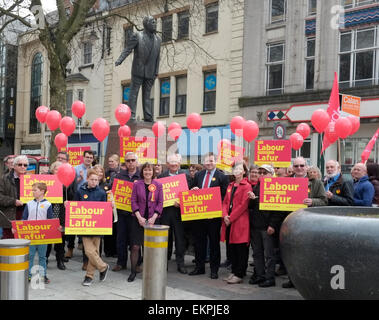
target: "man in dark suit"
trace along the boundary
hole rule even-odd
[[[134,55],[132,67],[132,79],[130,91],[129,104],[132,114],[130,119],[135,120],[136,108],[138,93],[140,87],[142,84],[142,100],[144,117],[144,121],[149,122],[153,122],[152,107],[150,103],[150,91],[158,74],[159,68],[161,38],[156,35],[156,21],[152,16],[148,16],[143,19],[144,30],[133,34],[128,41],[127,45],[115,63],[116,66],[120,65],[129,54],[134,50]]]
[[[197,275],[205,273],[205,263],[207,243],[207,237],[209,237],[210,253],[210,259],[211,279],[218,279],[218,270],[220,266],[221,253],[220,252],[220,240],[221,218],[212,218],[214,219],[193,220],[193,234],[195,241],[195,252],[196,268],[188,275]],[[195,190],[203,188],[220,187],[221,195],[223,200],[228,186],[229,179],[226,175],[216,168],[216,157],[211,151],[204,156],[204,170],[196,173],[191,188]]]
[[[172,206],[164,207],[160,221],[162,225],[168,225],[173,232],[175,240],[175,251],[176,257],[177,269],[180,273],[184,274],[188,273],[184,265],[185,246],[185,242],[184,227],[181,218],[180,204],[177,202]],[[167,160],[167,164],[168,170],[158,177],[161,178],[178,175],[179,174],[186,174],[186,172],[180,169],[181,156],[178,154],[173,154],[168,156]],[[186,175],[187,179],[187,185],[190,178]]]

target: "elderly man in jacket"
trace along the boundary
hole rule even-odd
[[[8,220],[21,220],[24,207],[24,203],[20,199],[20,180],[27,170],[28,164],[28,158],[24,155],[20,155],[22,156],[17,156],[14,160],[14,168],[10,170],[10,172],[4,175],[0,180],[0,209]],[[3,223],[0,227],[3,227],[3,239],[9,239],[13,237],[10,224]]]
[[[353,194],[354,193],[352,181],[346,179],[342,176],[340,167],[339,163],[335,160],[330,160],[326,162],[326,175],[324,185],[329,206],[350,206],[354,205]]]
[[[352,169],[351,174],[353,178],[354,182],[353,186],[354,188],[354,206],[372,206],[372,202],[374,197],[375,191],[373,186],[369,180],[367,173],[367,166],[362,163],[356,163]]]

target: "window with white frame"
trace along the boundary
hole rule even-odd
[[[340,34],[339,63],[339,82],[341,88],[364,86],[368,86],[378,84],[379,65],[378,56],[378,27],[373,28],[352,30]]]
[[[306,66],[305,86],[306,90],[312,90],[314,87],[314,73],[315,53],[315,38],[308,38],[306,41],[306,56],[305,60]]]
[[[285,46],[283,42],[278,44],[267,44],[267,56],[266,69],[267,74],[266,93],[268,95],[274,95],[283,93],[284,83],[284,59],[285,57],[284,52]]]
[[[342,6],[346,9],[357,7],[365,5],[369,5],[370,4],[379,2],[379,0],[341,0],[341,6]]]
[[[72,112],[73,96],[73,90],[67,90],[66,93],[66,116],[72,117]]]
[[[188,38],[189,34],[189,19],[190,15],[189,14],[189,10],[178,13],[178,34],[177,38],[179,39],[183,39]]]
[[[88,41],[83,43],[83,64],[91,64],[92,62],[92,43]]]
[[[286,11],[286,0],[270,0],[270,23],[273,23],[285,21]]]
[[[176,97],[175,110],[175,114],[185,114],[186,112],[187,89],[187,77],[186,75],[176,76]]]
[[[170,104],[170,93],[171,89],[170,78],[163,78],[161,79],[160,80],[160,99],[159,116],[169,116]]]
[[[316,14],[317,8],[317,0],[308,0],[308,14],[309,16],[314,15]]]
[[[205,33],[216,32],[218,31],[218,16],[219,6],[218,2],[217,2],[206,6],[206,20],[205,25],[206,23],[206,28]]]
[[[168,15],[170,16],[162,17],[162,42],[168,42],[172,40],[173,22],[172,15]]]

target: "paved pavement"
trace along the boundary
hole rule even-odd
[[[142,288],[142,273],[137,275],[135,281],[131,283],[127,282],[127,278],[130,272],[129,261],[128,262],[128,269],[117,272],[110,271],[105,282],[99,282],[98,272],[92,285],[84,288],[81,283],[86,272],[81,270],[82,264],[82,252],[75,249],[73,258],[67,263],[64,271],[57,269],[54,252],[50,255],[47,273],[51,282],[42,289],[33,289],[30,285],[29,294],[29,300],[141,300]],[[166,300],[298,300],[302,298],[296,289],[282,289],[281,284],[288,279],[284,276],[276,277],[276,287],[262,288],[247,283],[253,268],[249,266],[248,273],[242,284],[230,285],[221,279],[229,274],[227,269],[221,268],[219,272],[219,279],[213,281],[209,276],[209,265],[206,266],[206,274],[195,276],[184,275],[177,272],[175,260],[169,260],[168,265]],[[192,262],[193,256],[187,255],[184,260],[188,270],[192,270],[195,266]],[[104,261],[110,264],[111,268],[116,264],[116,259],[103,257]],[[222,261],[224,261],[225,249],[222,244]]]

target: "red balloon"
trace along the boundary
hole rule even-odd
[[[303,144],[304,140],[303,136],[300,133],[296,132],[290,135],[290,141],[292,149],[297,150],[301,148]]]
[[[101,142],[107,137],[110,131],[110,127],[108,121],[102,118],[97,118],[93,123],[91,128],[92,128],[93,135],[94,135],[96,139],[97,139]]]
[[[358,130],[360,126],[360,118],[356,116],[352,115],[351,115],[347,117],[351,123],[352,124],[352,128],[350,134],[351,135],[355,134]]]
[[[125,125],[129,120],[131,116],[131,112],[130,107],[124,104],[119,104],[115,111],[115,116],[117,120],[121,126]]]
[[[311,130],[308,124],[306,123],[300,123],[297,127],[296,132],[302,135],[302,136],[305,140],[309,135]]]
[[[70,136],[75,130],[76,126],[75,120],[70,117],[66,116],[62,118],[62,119],[60,122],[60,129],[66,136]]]
[[[68,140],[67,136],[63,133],[60,133],[56,135],[54,141],[55,144],[58,149],[59,152],[60,150],[60,149],[66,146],[68,141]]]
[[[120,126],[120,128],[118,130],[118,134],[120,138],[125,137],[127,137],[131,135],[131,130],[129,126],[125,125],[124,126]]]
[[[196,132],[201,128],[202,124],[202,120],[201,116],[197,113],[191,113],[187,118],[187,126],[192,132]]]
[[[328,113],[323,109],[318,109],[313,112],[311,119],[312,124],[318,133],[320,133],[324,131],[328,125],[328,124],[330,121],[330,117]]]
[[[245,120],[243,117],[239,116],[234,116],[236,117],[233,117],[230,123],[230,127],[232,132],[236,135],[238,136],[242,136],[243,134],[243,126],[245,122]]]
[[[67,187],[74,181],[76,173],[75,174],[75,170],[69,163],[65,163],[58,167],[57,176],[59,180],[63,185]]]
[[[72,105],[72,112],[77,118],[81,118],[85,113],[86,109],[85,105],[82,101],[76,100],[78,101],[74,101],[74,103]]]
[[[46,118],[46,123],[49,129],[52,131],[56,130],[59,126],[60,122],[62,118],[60,113],[56,110],[52,110],[48,112]]]
[[[179,123],[175,122],[174,122],[170,124],[168,128],[168,135],[173,139],[176,141],[178,139],[182,132],[182,129]]]
[[[332,144],[338,139],[338,135],[335,128],[335,122],[331,121],[326,128],[324,132],[326,137],[327,137],[327,140]]]
[[[36,109],[35,114],[35,115],[37,119],[40,123],[45,123],[47,114],[49,112],[49,108],[45,106],[40,106]]]
[[[247,142],[251,142],[253,140],[257,137],[259,132],[259,128],[257,124],[252,120],[246,120],[243,126],[243,137]]]
[[[155,125],[152,126],[152,130],[155,136],[159,138],[160,137],[165,134],[165,132],[166,128],[164,123],[160,121],[157,122],[153,124]]]
[[[339,138],[345,139],[351,132],[352,130],[352,125],[349,119],[341,117],[335,122],[335,130]]]

